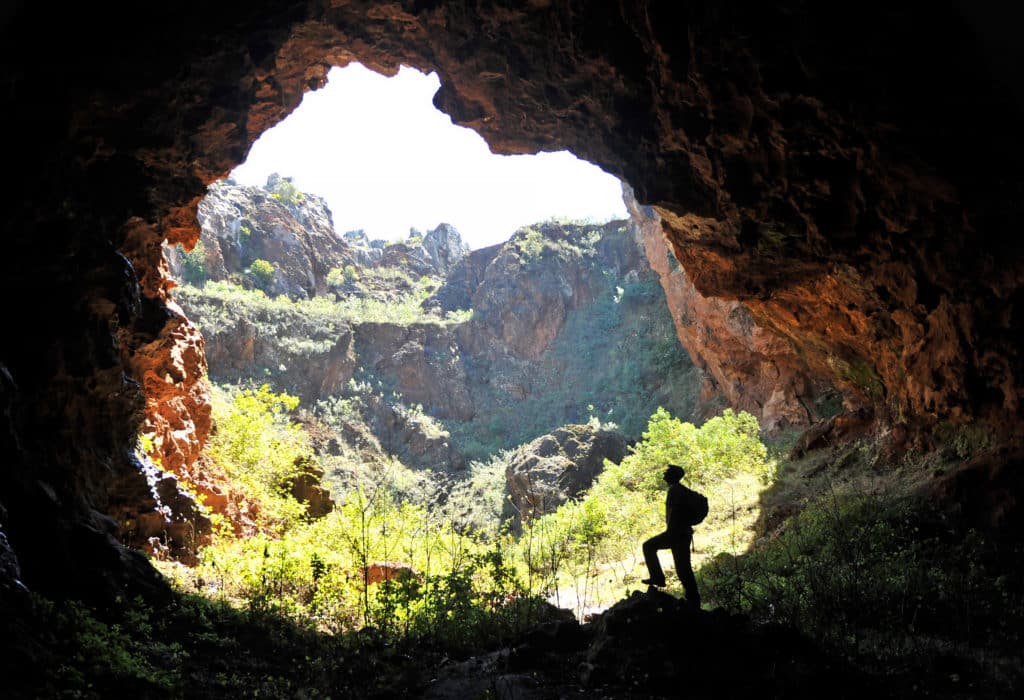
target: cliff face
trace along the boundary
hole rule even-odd
[[[620,177],[659,215],[671,250],[700,295],[743,302],[757,326],[785,337],[812,373],[842,386],[849,404],[871,405],[879,419],[921,431],[940,420],[996,426],[996,444],[1020,431],[1022,243],[1016,233],[1021,216],[1022,49],[1003,28],[1019,25],[1019,10],[1008,4],[862,3],[824,8],[788,2],[586,3],[564,0],[523,4],[446,2],[218,3],[215,8],[164,4],[71,6],[55,18],[48,4],[17,3],[0,17],[3,110],[13,135],[7,169],[18,174],[2,217],[6,249],[0,272],[5,298],[15,300],[0,349],[3,527],[27,581],[46,590],[96,583],[97,591],[117,591],[131,556],[113,545],[117,528],[104,519],[115,483],[144,483],[129,449],[143,421],[157,420],[132,356],[162,337],[177,337],[181,322],[147,280],[162,275],[156,258],[124,254],[138,219],[174,244],[198,239],[197,207],[206,185],[230,172],[256,138],[298,104],[304,91],[321,86],[329,67],[355,61],[389,74],[402,63],[437,71],[444,86],[434,100],[460,124],[474,128],[501,154],[568,148]],[[68,564],[75,565],[82,583],[63,581]]]
[[[805,362],[784,337],[756,323],[750,310],[744,302],[701,295],[671,252],[661,219],[652,208],[639,205],[627,187],[626,204],[640,232],[646,255],[664,290],[680,341],[702,369],[708,373],[716,389],[724,394],[729,405],[757,416],[765,430],[771,433],[784,429],[804,427],[835,412],[836,408],[826,403],[838,395],[824,377],[812,375]]]
[[[269,382],[275,390],[298,394],[305,407],[322,414],[325,402],[347,401],[378,444],[408,467],[444,472],[459,472],[469,459],[481,459],[566,424],[596,418],[619,423],[635,439],[659,405],[688,420],[711,408],[696,398],[702,379],[677,344],[662,294],[646,264],[635,227],[620,221],[601,225],[546,223],[520,229],[503,245],[467,254],[456,230],[443,225],[421,237],[380,247],[381,255],[367,255],[361,237],[345,234],[358,262],[347,267],[347,282],[334,284],[330,296],[315,302],[294,303],[237,287],[183,285],[173,292],[203,331],[212,378],[222,382]],[[214,242],[226,236],[206,221],[203,238]],[[277,269],[285,263],[272,255],[267,261]]]

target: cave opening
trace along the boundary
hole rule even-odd
[[[647,260],[649,239],[662,240],[652,215],[628,216],[620,182],[567,153],[495,156],[474,132],[456,128],[428,102],[440,83],[406,67],[389,79],[352,64],[330,72],[325,88],[307,94],[300,108],[256,141],[246,161],[210,189],[197,208],[201,234],[193,249],[167,245],[165,252],[176,287],[170,294],[203,335],[212,390],[214,431],[208,446],[191,444],[192,459],[175,459],[168,471],[215,516],[229,520],[245,546],[218,540],[202,516],[184,540],[151,518],[128,520],[125,542],[145,548],[174,580],[211,580],[227,559],[255,551],[252,538],[297,557],[288,507],[337,524],[358,503],[390,502],[376,517],[385,530],[407,506],[487,539],[513,561],[520,547],[515,536],[544,527],[565,534],[582,518],[568,502],[583,499],[609,461],[618,465],[648,429],[678,433],[674,459],[697,465],[704,461],[681,453],[706,451],[687,430],[720,412],[724,405],[680,343],[661,281]],[[640,580],[639,544],[620,534],[582,576],[555,571],[544,595],[583,616],[602,610]],[[413,544],[370,557],[367,542],[362,567],[378,576],[396,566],[425,568]],[[147,465],[164,466],[173,439],[158,421],[144,426],[139,457]],[[656,479],[644,490],[651,502],[598,506],[617,515],[634,540],[649,519]],[[760,487],[755,472],[770,469],[763,455],[733,484],[755,507]],[[724,429],[756,452],[758,430],[748,422]],[[718,531],[702,541],[698,561],[711,557],[722,545]],[[321,550],[315,557],[351,572],[360,565]],[[221,575],[220,594],[245,590],[239,580],[227,585]],[[731,540],[733,554],[745,548],[749,534]],[[615,479],[639,479],[636,463]],[[748,530],[758,516],[754,507],[742,517]],[[662,467],[646,458],[641,472]],[[188,572],[172,560],[199,567]]]

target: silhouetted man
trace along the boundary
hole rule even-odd
[[[677,574],[685,589],[687,602],[694,608],[700,608],[700,598],[694,574],[691,567],[690,554],[693,532],[689,518],[689,490],[679,482],[686,472],[678,465],[670,465],[664,470],[663,479],[669,485],[666,501],[666,530],[644,542],[642,548],[650,577],[641,581],[652,586],[662,587],[666,585],[665,576],[656,552],[663,549],[671,549]]]

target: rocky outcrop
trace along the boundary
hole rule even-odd
[[[470,248],[462,239],[457,230],[449,224],[441,223],[434,229],[430,230],[423,236],[421,246],[431,263],[433,273],[441,277],[445,277],[456,263],[470,253]]]
[[[297,191],[289,178],[271,174],[265,188],[243,186],[229,181],[211,184],[198,209],[198,220],[201,227],[201,270],[189,270],[183,255],[175,248],[168,248],[170,272],[177,279],[203,278],[214,280],[228,279],[251,286],[257,286],[272,295],[284,294],[294,299],[311,297],[328,291],[327,276],[331,269],[352,263],[353,255],[347,242],[335,232],[330,211],[322,197]],[[265,279],[251,277],[250,267],[257,259],[269,262],[273,267],[272,277]]]
[[[208,323],[203,326],[208,359],[214,376],[219,381],[237,382],[250,378],[266,378],[272,373],[273,382],[278,389],[300,397],[305,404],[340,393],[356,371],[355,333],[349,325],[342,323],[321,325],[291,309],[272,307],[232,308],[230,312],[225,309],[232,304],[231,299],[203,298],[182,300],[197,319],[218,316],[219,324]]]
[[[379,396],[371,395],[365,398],[363,416],[376,440],[385,454],[398,459],[405,465],[416,470],[430,470],[440,475],[457,475],[466,468],[467,462],[453,442],[449,432],[443,429],[436,419],[424,413],[419,406],[411,408],[403,403],[388,402]]]
[[[660,279],[679,339],[696,363],[705,370],[731,406],[757,416],[766,432],[775,433],[783,429],[805,427],[824,417],[822,401],[834,393],[824,379],[814,377],[803,359],[786,339],[770,329],[758,325],[746,304],[740,301],[704,296],[697,290],[671,252],[661,219],[653,208],[640,206],[627,185],[624,197],[633,220],[639,230],[648,261]]]
[[[379,259],[375,264],[382,267],[403,268],[417,278],[424,276],[445,277],[455,264],[470,252],[457,230],[449,224],[443,223],[424,234],[412,229],[408,240],[383,245]]]
[[[442,312],[473,309],[473,294],[483,283],[487,269],[504,245],[498,244],[472,251],[457,262],[445,277],[444,284],[423,304],[428,308],[436,306]]]
[[[605,459],[617,463],[628,454],[627,442],[621,433],[588,425],[569,425],[560,428],[517,449],[510,458],[506,470],[506,487],[514,513],[514,523],[518,526],[535,518],[554,511],[562,504],[586,490],[603,470]]]
[[[420,323],[405,325],[386,323],[361,323],[356,328],[356,353],[363,368],[373,375],[386,378],[407,404],[419,404],[427,414],[441,419],[470,420],[474,414],[474,408],[467,384],[466,370],[456,348],[453,353],[453,337],[449,328],[438,324]]]
[[[560,333],[571,310],[592,303],[604,284],[603,273],[620,278],[626,271],[640,269],[639,252],[631,232],[624,222],[610,222],[599,229],[551,223],[518,230],[486,266],[483,279],[471,296],[471,306],[480,325],[516,357],[531,360],[540,358]],[[604,245],[596,247],[597,240]]]
[[[295,305],[233,290],[181,286],[174,293],[204,331],[212,376],[218,381],[268,381],[277,390],[299,395],[306,407],[332,396],[359,398],[381,446],[410,467],[459,472],[468,459],[482,459],[499,449],[511,447],[568,422],[586,421],[595,412],[618,422],[635,438],[659,404],[688,420],[702,414],[694,397],[700,378],[683,371],[666,374],[664,370],[692,368],[679,348],[652,273],[647,268],[632,225],[622,221],[601,225],[543,224],[520,232],[504,245],[460,257],[435,294],[423,304],[426,310],[416,322],[389,320],[387,311],[374,314],[384,320],[347,320],[342,306]],[[361,295],[397,301],[411,292],[405,255],[410,245],[387,245],[380,260],[369,267],[353,266],[350,274]],[[455,300],[473,313],[465,320],[444,320],[438,313]],[[356,250],[365,248],[363,235],[348,235]],[[408,416],[423,415],[423,426]]]

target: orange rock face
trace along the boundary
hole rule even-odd
[[[153,317],[151,332],[145,335],[138,333],[123,339],[124,362],[134,379],[141,385],[145,399],[145,417],[139,432],[152,440],[152,450],[149,456],[164,469],[192,483],[199,493],[207,496],[207,506],[215,507],[221,503],[219,487],[199,467],[200,454],[212,429],[210,387],[206,377],[206,363],[202,335],[167,294],[171,284],[166,277],[166,265],[162,257],[161,236],[151,227],[137,221],[129,226],[122,250],[136,268],[147,272],[140,279],[141,302]],[[171,525],[180,522],[186,516],[173,511],[158,516],[168,519],[163,530],[170,532],[183,529]],[[204,516],[190,526],[201,535],[209,530],[209,521]],[[178,541],[178,546],[195,546],[197,540],[186,543]]]
[[[709,374],[717,388],[723,392],[731,406],[757,415],[765,431],[774,432],[788,428],[807,426],[821,417],[817,400],[828,393],[828,383],[813,380],[807,367],[782,335],[759,325],[746,303],[701,295],[671,252],[660,217],[651,209],[638,204],[630,191],[626,192],[626,201],[632,217],[639,229],[648,260],[661,281],[680,341],[697,364]]]

